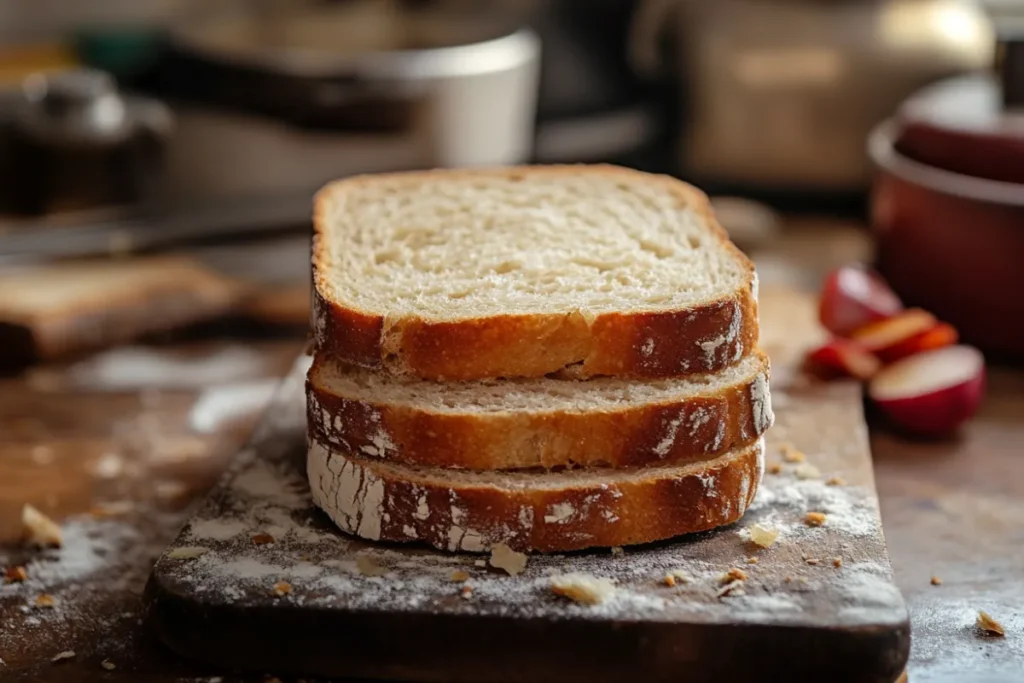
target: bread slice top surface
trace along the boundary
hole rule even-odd
[[[747,356],[737,364],[717,373],[689,376],[684,378],[641,381],[611,377],[599,377],[583,381],[546,378],[503,379],[440,383],[408,377],[391,377],[318,358],[310,368],[309,379],[314,391],[332,394],[341,398],[379,405],[406,407],[438,413],[459,414],[498,414],[512,412],[579,413],[620,409],[631,405],[676,402],[692,397],[713,395],[729,387],[760,382],[767,393],[768,358],[760,351]]]
[[[648,312],[683,310],[732,295],[752,280],[753,267],[714,220],[706,195],[679,180],[616,167],[580,165],[434,171],[355,177],[330,184],[317,194],[315,214],[314,280],[322,298],[364,313],[399,318],[413,316],[432,321],[452,321],[513,314]]]

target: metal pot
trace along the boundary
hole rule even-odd
[[[21,96],[13,102],[8,139],[10,177],[5,188],[11,207],[17,212],[28,214],[47,214],[135,204],[153,199],[159,185],[165,148],[173,128],[173,117],[160,102],[138,97],[126,97],[119,93],[112,79],[104,73],[87,69],[72,69],[48,74],[34,74],[24,81]]]
[[[540,47],[534,33],[495,20],[425,11],[386,13],[379,4],[350,3],[267,16],[230,15],[191,22],[172,31],[170,53],[160,78],[162,92],[175,102],[180,128],[170,155],[170,180],[178,195],[224,196],[312,189],[331,178],[353,173],[442,166],[499,165],[526,161],[532,152]]]
[[[648,73],[672,72],[680,82],[688,108],[678,149],[678,172],[705,184],[754,189],[857,192],[870,185],[871,167],[863,146],[869,131],[911,93],[937,79],[987,67],[992,57],[992,29],[982,10],[970,0],[846,0],[823,2],[811,0],[645,0],[635,24],[632,53],[638,68]],[[660,37],[668,37],[678,45],[675,61],[666,61],[658,47]]]

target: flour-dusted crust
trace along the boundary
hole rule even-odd
[[[680,466],[656,466],[627,470],[595,468],[565,473],[481,473],[397,465],[373,458],[349,454],[310,438],[307,465],[313,500],[342,530],[367,539],[400,542],[420,541],[448,551],[485,552],[499,542],[519,551],[561,552],[594,547],[622,546],[651,542],[731,524],[741,518],[753,499],[763,474],[764,440],[708,461]]]
[[[472,410],[470,405],[442,410],[428,402],[401,403],[369,399],[332,387],[318,359],[311,369],[307,383],[307,423],[313,439],[346,452],[379,458],[395,463],[481,470],[496,470],[582,466],[630,467],[711,459],[758,439],[773,422],[768,384],[769,366],[767,357],[759,353],[760,362],[751,374],[723,387],[697,395],[626,401],[601,408],[567,408],[564,402],[547,404],[553,407],[491,411]],[[520,392],[526,385],[541,393],[545,384],[560,381],[539,379],[513,385]],[[575,383],[582,394],[592,381]],[[511,386],[511,380],[498,380]]]
[[[465,380],[502,377],[535,377],[566,371],[579,378],[608,375],[644,378],[671,377],[716,372],[733,364],[755,348],[758,337],[757,280],[753,264],[731,241],[715,219],[707,195],[678,179],[604,165],[568,165],[479,170],[420,172],[424,179],[439,172],[454,178],[464,177],[593,174],[634,179],[641,175],[646,183],[659,184],[701,217],[712,240],[747,272],[743,284],[729,295],[680,310],[627,311],[590,314],[585,310],[557,313],[508,314],[457,320],[430,320],[415,315],[388,316],[381,312],[359,310],[329,297],[329,239],[326,221],[327,204],[333,196],[371,185],[385,176],[361,176],[331,183],[318,193],[314,205],[312,329],[319,353],[365,368],[438,380]]]

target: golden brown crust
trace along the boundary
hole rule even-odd
[[[311,435],[325,444],[350,452],[383,458],[391,462],[447,468],[498,470],[576,466],[629,467],[712,459],[736,447],[750,444],[771,425],[759,411],[758,401],[767,401],[768,359],[761,354],[762,370],[715,393],[653,403],[627,402],[613,409],[580,411],[552,410],[510,411],[499,413],[446,411],[362,400],[333,391],[319,377],[322,360],[315,361],[307,383],[307,422]]]
[[[732,295],[683,310],[601,314],[588,321],[582,313],[505,315],[456,321],[432,321],[413,316],[386,320],[383,315],[353,309],[329,299],[326,278],[330,256],[326,243],[324,215],[328,198],[335,192],[374,182],[381,176],[364,176],[331,183],[319,192],[314,203],[313,292],[314,341],[322,352],[340,361],[396,374],[407,373],[433,380],[467,380],[500,377],[538,377],[568,369],[578,378],[606,375],[633,377],[674,377],[718,371],[733,364],[756,347],[758,332],[755,268],[716,222],[706,194],[674,178],[603,165],[568,165],[458,171],[431,171],[403,174],[411,178],[438,173],[456,176],[588,173],[625,176],[642,175],[646,182],[661,184],[702,216],[714,237],[748,271],[744,286]]]
[[[611,474],[603,480],[585,479],[562,488],[445,479],[447,470],[411,469],[324,448],[311,440],[308,467],[314,502],[328,514],[342,530],[370,539],[401,542],[421,541],[444,550],[482,552],[499,542],[521,551],[561,552],[594,547],[621,546],[652,542],[730,524],[740,519],[755,495],[763,468],[763,441],[715,459],[681,468],[650,467],[637,471],[606,470]]]

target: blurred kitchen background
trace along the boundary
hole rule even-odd
[[[994,312],[977,304],[996,292],[1019,291],[1024,244],[1024,0],[113,0],[0,0],[0,333],[15,331],[20,359],[46,358],[228,314],[247,322],[300,329],[305,325],[307,248],[311,194],[326,180],[357,173],[434,167],[566,162],[609,162],[680,176],[712,194],[723,223],[746,250],[785,237],[783,225],[807,215],[858,226],[875,240],[869,255],[906,299],[957,323],[966,339],[996,352],[1022,352],[1024,339],[1010,340],[995,318],[1024,320],[1024,302],[1012,302]],[[158,268],[130,270],[128,255],[171,251],[224,281],[223,305],[192,305],[209,293],[188,293],[163,306],[133,300],[115,325],[96,313],[84,334],[76,324],[40,333],[50,320],[84,308],[109,288],[144,299]],[[167,277],[182,286],[200,281],[171,268]],[[56,293],[42,301],[26,295],[44,285]],[[60,263],[82,259],[74,271]]]

